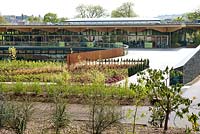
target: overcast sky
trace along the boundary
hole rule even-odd
[[[73,18],[76,14],[75,8],[80,4],[91,4],[95,5],[98,4],[102,6],[106,9],[108,13],[112,11],[114,9],[118,7],[124,2],[130,1],[134,3],[134,11],[141,17],[154,17],[159,15],[174,14],[179,14],[191,11],[200,7],[200,0],[0,0],[0,13],[3,15],[21,15],[22,13],[28,15],[34,15],[38,16],[39,15],[43,16],[46,13],[50,12],[57,13],[59,17],[64,17]]]

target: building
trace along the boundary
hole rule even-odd
[[[123,44],[127,44],[130,48],[162,48],[185,47],[194,47],[200,44],[200,23],[167,23],[155,18],[151,19],[141,18],[105,18],[103,19],[99,18],[97,19],[75,19],[67,20],[61,24],[47,25],[0,25],[0,56],[5,57],[8,53],[8,48],[12,46],[16,47],[18,57],[24,58],[37,59],[44,59],[61,60],[65,58],[66,54],[71,52],[72,49],[73,52],[86,51],[90,51],[102,49],[107,49],[119,47],[123,47],[122,43]]]

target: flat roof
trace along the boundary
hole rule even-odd
[[[160,24],[160,19],[154,18],[143,18],[136,17],[132,18],[80,18],[72,19],[64,21],[65,24],[66,22],[66,25],[112,25],[110,26],[115,25],[134,25],[138,24],[136,25],[147,24]]]
[[[92,22],[101,21],[107,22],[105,21],[160,21],[160,19],[156,18],[147,18],[135,17],[132,17],[128,18],[77,18],[73,19],[65,20],[65,22],[90,22],[88,21]]]
[[[104,31],[106,32],[111,31],[115,29],[123,29],[129,31],[142,31],[147,29],[151,29],[156,30],[162,32],[173,32],[180,29],[184,28],[188,28],[200,30],[200,24],[160,24],[151,24],[147,23],[139,24],[124,24],[118,23],[120,24],[110,25],[103,25],[99,24],[93,25],[86,24],[82,25],[76,24],[78,25],[0,25],[0,32],[5,32],[11,29],[17,30],[25,32],[30,32],[35,29],[39,29],[45,31],[51,32],[55,32],[60,29],[67,30],[75,32],[80,32],[89,29],[93,29],[99,31]]]

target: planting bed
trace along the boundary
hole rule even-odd
[[[0,61],[0,82],[53,82],[57,83],[64,82],[87,84],[91,83],[95,80],[93,79],[98,79],[101,75],[101,78],[104,82],[108,84],[115,83],[132,75],[148,67],[146,60],[143,61],[141,60],[136,61],[132,62],[129,60],[122,62],[116,61],[118,62],[109,62],[107,63],[97,62],[93,64],[85,64],[73,65],[69,67],[64,66],[64,64],[55,62],[48,62],[14,61]]]
[[[105,96],[111,98],[120,104],[124,104],[128,105],[133,103],[134,91],[131,90],[124,87],[111,86],[110,84],[117,82],[128,77],[128,68],[132,68],[137,66],[136,62],[132,63],[131,62],[123,63],[113,63],[105,64],[96,62],[95,64],[81,64],[68,67],[64,66],[62,63],[52,62],[13,61],[0,61],[1,68],[0,69],[0,82],[10,82],[12,84],[4,83],[0,83],[0,92],[3,93],[12,99],[17,100],[25,96],[29,96],[33,100],[45,101],[46,102],[51,101],[52,97],[57,91],[62,92],[64,98],[66,98],[71,103],[85,103],[85,99],[96,94],[96,90],[100,96]],[[148,101],[145,100],[144,104],[149,105]],[[50,84],[45,83],[50,81]],[[13,84],[12,82],[17,82]]]
[[[54,108],[52,103],[40,103],[36,102],[38,103],[33,103],[33,106],[34,110],[30,121],[27,126],[27,130],[26,128],[25,134],[43,134],[41,133],[47,134],[51,134],[55,131],[51,123],[51,118],[52,112]],[[88,122],[88,112],[87,114],[88,107],[84,105],[79,105],[73,104],[67,106],[68,110],[67,109],[71,121],[69,125],[61,130],[61,134],[90,134],[86,132],[85,131],[85,123]],[[107,130],[106,130],[104,134],[127,134],[131,133],[132,129],[132,128],[131,124],[125,124],[119,123],[114,125]],[[159,128],[156,128],[148,126],[136,125],[136,130],[137,134],[163,134],[163,129]],[[182,134],[186,133],[183,131],[186,129],[176,128],[169,128],[169,129],[166,134]],[[0,129],[0,133],[5,134],[15,134],[12,131],[1,128]]]

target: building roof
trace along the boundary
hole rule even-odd
[[[175,65],[174,69],[175,68],[183,67],[195,54],[200,51],[200,44],[199,46],[195,48],[196,49],[192,51],[189,55],[176,65]]]
[[[147,21],[151,20],[156,21],[160,21],[160,19],[156,18],[149,18],[135,17],[131,17],[127,18],[78,18],[66,20],[65,22],[70,22],[75,21],[79,22],[77,21]]]
[[[133,18],[80,18],[72,19],[64,21],[66,24],[71,25],[126,25],[143,24],[160,24],[160,21],[162,20],[155,18],[143,18],[135,17]]]

